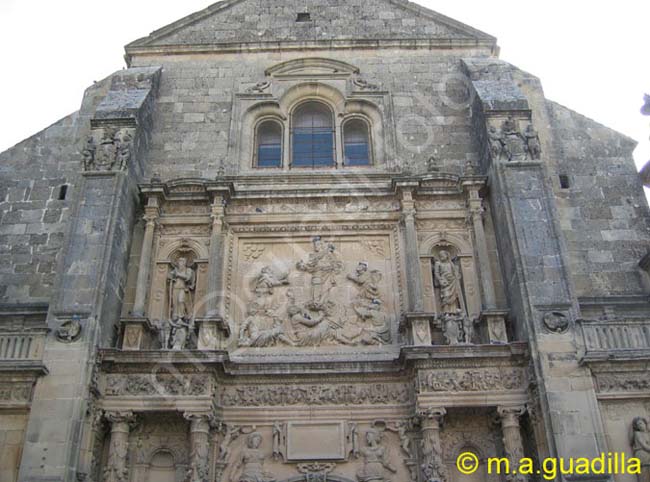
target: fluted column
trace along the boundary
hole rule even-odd
[[[418,415],[420,420],[422,433],[422,447],[423,462],[421,466],[423,474],[423,480],[429,480],[436,479],[444,482],[447,477],[447,472],[442,459],[442,451],[440,433],[442,423],[447,410],[443,407],[431,407],[425,409],[419,410]]]
[[[404,226],[406,251],[406,267],[408,294],[409,308],[409,312],[421,312],[423,309],[423,296],[422,277],[420,271],[420,266],[419,253],[417,241],[417,232],[415,222],[416,211],[412,191],[403,189],[402,194],[401,206]]]
[[[519,419],[526,411],[525,406],[517,406],[513,407],[498,407],[497,411],[501,421],[503,436],[503,443],[505,452],[510,464],[510,473],[516,472],[518,475],[516,480],[519,482],[528,479],[523,474],[518,474],[519,462],[524,456],[523,444],[521,435]]]
[[[134,414],[129,411],[124,412],[105,412],[105,419],[110,422],[111,426],[110,447],[109,445],[108,461],[103,474],[103,482],[126,482],[130,479],[127,464],[128,442],[130,429],[130,425],[134,420]]]
[[[137,280],[134,306],[132,311],[134,316],[140,317],[144,317],[145,313],[146,294],[148,290],[151,267],[151,259],[155,229],[159,214],[158,198],[155,196],[150,196],[145,210],[144,219],[146,223],[145,231],[143,239]]]
[[[185,412],[184,416],[190,423],[190,465],[187,478],[188,482],[209,482],[209,464],[210,442],[209,438],[210,426],[210,416],[207,414],[198,414]]]

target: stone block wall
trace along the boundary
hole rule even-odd
[[[557,202],[562,230],[567,242],[570,259],[570,268],[579,296],[593,297],[597,296],[645,294],[642,287],[638,264],[650,246],[650,215],[640,179],[633,161],[632,152],[636,145],[634,141],[563,106],[549,101],[547,108],[554,147],[557,152],[557,161],[552,180]],[[568,187],[563,188],[560,183],[559,175],[567,176]]]

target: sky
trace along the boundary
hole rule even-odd
[[[650,40],[647,27],[650,17],[650,2],[635,0],[606,1],[602,0],[546,0],[542,2],[466,0],[417,0],[419,4],[477,28],[498,38],[502,58],[541,79],[547,97],[623,133],[639,142],[634,156],[638,168],[650,159],[650,118],[640,115],[644,92],[650,93]],[[0,152],[10,147],[78,109],[86,87],[124,67],[124,45],[184,16],[213,4],[210,0],[112,0],[108,3],[95,0],[0,0],[0,41],[4,70],[0,78]]]

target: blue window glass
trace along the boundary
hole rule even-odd
[[[257,132],[257,161],[256,166],[260,168],[280,168],[282,165],[282,128],[276,121],[265,121],[259,124]]]
[[[296,109],[293,116],[292,145],[292,167],[334,167],[334,144],[332,112],[324,104],[317,102],[307,102]]]
[[[358,119],[354,119],[344,124],[344,148],[345,166],[367,166],[371,164],[370,159],[370,151],[368,125],[362,120]]]

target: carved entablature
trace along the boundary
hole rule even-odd
[[[154,397],[210,397],[213,393],[213,385],[209,376],[196,374],[164,374],[154,372],[150,374],[104,374],[100,384],[100,390],[104,397],[137,397],[141,398]]]
[[[608,398],[617,399],[643,398],[646,399],[650,398],[650,381],[648,378],[648,367],[646,363],[640,362],[606,362],[591,366],[598,397],[604,399]]]
[[[413,402],[413,392],[411,383],[377,383],[369,384],[359,383],[351,384],[347,383],[329,384],[265,384],[229,386],[220,386],[217,395],[217,405],[224,407],[262,407],[285,406],[335,406],[340,405],[351,406],[374,405],[405,405]]]
[[[418,374],[420,393],[447,393],[503,391],[520,391],[526,389],[526,372],[524,368],[510,368],[498,370],[491,368],[477,369],[459,369],[428,371],[422,371]]]

